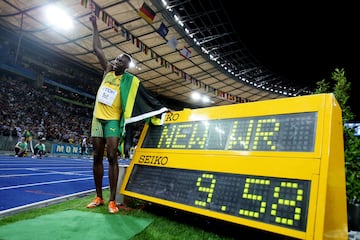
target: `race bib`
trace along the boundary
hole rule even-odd
[[[112,106],[113,103],[117,94],[118,93],[114,90],[110,88],[104,87],[102,87],[99,92],[98,95],[98,101],[109,106]]]

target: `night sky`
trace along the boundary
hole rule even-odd
[[[355,113],[357,122],[360,122],[360,107],[358,103],[360,99],[360,70],[358,57],[360,53],[360,40],[359,33],[360,15],[356,13],[357,9],[354,4],[341,2],[331,5],[327,1],[325,6],[318,3],[308,4],[304,1],[299,2],[289,1],[280,3],[272,1],[252,1],[246,4],[239,2],[239,7],[234,7],[230,1],[223,1],[224,4],[242,42],[249,48],[251,52],[263,65],[276,74],[280,74],[293,81],[315,87],[315,83],[324,79],[331,81],[331,75],[335,68],[344,68],[347,79],[351,84],[352,88],[349,102],[352,112]]]

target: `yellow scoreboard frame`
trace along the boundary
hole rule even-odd
[[[124,177],[120,191],[124,195],[210,217],[298,239],[348,239],[344,156],[343,145],[343,126],[341,109],[333,94],[318,94],[312,95],[222,106],[172,112],[166,114],[164,126],[144,126],[136,151]]]

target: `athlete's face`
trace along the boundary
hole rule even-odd
[[[119,56],[115,58],[113,62],[115,70],[116,69],[125,69],[129,67],[130,61],[131,61],[129,57],[125,55],[119,55]]]

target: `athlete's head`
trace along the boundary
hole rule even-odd
[[[111,63],[113,67],[113,71],[114,69],[116,73],[118,73],[122,74],[125,70],[125,69],[129,68],[130,64],[132,60],[130,56],[127,54],[122,54],[118,56],[111,62]]]

